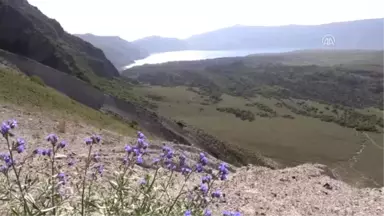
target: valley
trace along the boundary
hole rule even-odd
[[[383,121],[382,92],[382,52],[358,51],[307,51],[281,54],[269,54],[244,57],[159,64],[132,68],[125,71],[124,75],[130,78],[139,80],[142,84],[134,88],[134,92],[157,105],[155,109],[160,114],[176,120],[185,127],[189,125],[200,128],[209,133],[236,146],[240,146],[244,151],[262,155],[272,159],[284,166],[291,166],[307,162],[316,162],[328,165],[342,179],[354,185],[361,186],[365,185],[379,186],[383,180]],[[360,151],[361,145],[365,146],[352,165],[349,161]],[[330,57],[338,55],[339,61]]]

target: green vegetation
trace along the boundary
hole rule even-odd
[[[52,113],[55,113],[65,119],[70,118],[79,118],[98,127],[111,129],[126,134],[134,134],[134,129],[125,124],[117,118],[100,112],[87,107],[48,87],[42,86],[40,82],[35,80],[40,80],[33,77],[28,77],[8,69],[0,69],[0,101],[26,107],[31,110],[48,111]]]
[[[222,108],[217,108],[216,107],[217,111],[229,113],[233,114],[238,118],[239,118],[244,121],[247,120],[251,122],[255,120],[255,117],[253,113],[247,110],[242,110],[238,108],[233,108],[226,107]]]
[[[353,62],[349,64],[327,66],[310,65],[307,60],[304,65],[285,65],[275,60],[275,56],[270,56],[239,58],[228,58],[187,62],[174,62],[157,65],[147,65],[126,70],[123,74],[128,77],[136,79],[141,82],[162,86],[183,86],[194,87],[195,91],[199,91],[219,98],[223,94],[242,97],[254,97],[259,94],[268,97],[282,99],[290,98],[310,100],[327,104],[334,104],[357,108],[374,107],[383,109],[383,72],[378,70],[376,66],[382,66],[382,52],[367,52],[358,54],[361,56],[365,55],[370,56],[359,61],[360,67],[354,67]],[[348,58],[349,54],[340,52],[340,58]],[[301,56],[305,57],[307,53],[303,52]],[[291,54],[286,54],[288,59]]]
[[[30,79],[31,81],[36,83],[42,86],[45,86],[45,84],[43,80],[39,77],[35,75],[31,76]]]

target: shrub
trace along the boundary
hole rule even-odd
[[[207,207],[220,201],[224,197],[215,184],[218,181],[225,181],[229,174],[228,166],[224,163],[220,164],[217,171],[212,171],[205,167],[208,163],[208,158],[201,152],[196,162],[188,163],[184,154],[178,154],[168,146],[163,146],[161,155],[150,162],[146,160],[148,154],[149,144],[143,133],[138,132],[137,139],[133,144],[124,146],[124,156],[116,161],[107,160],[113,163],[104,163],[103,156],[96,149],[102,142],[101,136],[96,135],[86,138],[83,145],[87,152],[86,157],[77,157],[73,154],[64,155],[69,144],[54,134],[46,136],[46,148],[36,148],[30,155],[26,152],[28,145],[25,140],[16,136],[15,131],[18,124],[14,119],[2,123],[0,132],[4,139],[7,147],[7,152],[0,154],[0,173],[0,200],[1,212],[5,215],[122,215],[134,216],[155,215],[161,216],[186,215],[208,216],[213,214]],[[154,174],[146,173],[140,180],[135,180],[133,175],[136,171],[136,166],[144,166],[144,164],[154,169]],[[176,190],[172,189],[177,185],[176,178],[178,174],[184,179]],[[202,179],[197,182],[191,182],[194,175],[200,175]],[[223,212],[223,215],[242,215],[238,212]],[[189,183],[196,184],[193,188],[187,187]],[[37,169],[31,169],[35,164]]]
[[[239,118],[244,121],[246,120],[250,121],[250,122],[255,120],[255,116],[251,111],[245,110],[241,110],[237,108],[230,108],[226,107],[228,108],[216,108],[217,111],[230,113],[235,115],[238,119]]]

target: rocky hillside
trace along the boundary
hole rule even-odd
[[[149,55],[149,52],[146,50],[117,36],[98,36],[91,34],[77,34],[76,36],[81,38],[86,41],[90,42],[92,44],[96,47],[102,49],[106,56],[118,69],[128,65],[135,62],[134,60],[145,58]]]
[[[0,0],[0,48],[35,60],[39,62],[87,81],[94,75],[105,77],[112,77],[120,75],[117,70],[100,49],[96,48],[88,42],[67,33],[56,20],[49,18],[39,11],[39,9],[30,5],[26,0]]]
[[[383,188],[372,188],[357,189],[335,179],[326,167],[318,164],[305,164],[296,167],[274,170],[265,167],[247,166],[238,168],[230,167],[230,173],[227,181],[218,182],[216,186],[222,189],[223,196],[218,203],[208,205],[214,216],[220,216],[224,210],[241,212],[243,216],[267,215],[384,215],[383,201]],[[86,156],[86,149],[83,144],[83,138],[95,133],[100,134],[103,139],[102,144],[95,147],[100,156],[99,160],[105,165],[104,178],[109,178],[114,172],[114,167],[118,167],[121,159],[124,155],[124,145],[136,142],[135,139],[105,129],[101,130],[83,122],[67,120],[50,113],[33,112],[10,104],[0,104],[0,114],[3,119],[17,118],[18,122],[18,136],[28,138],[27,142],[26,151],[31,152],[41,145],[45,134],[56,133],[62,139],[67,140],[68,145],[63,154],[58,155],[58,160],[66,162],[68,155],[76,156],[80,160]],[[200,149],[192,146],[185,146],[167,142],[166,145],[172,147],[177,154],[183,152],[189,162],[195,161],[199,156]],[[156,140],[149,140],[150,144],[145,161],[151,161],[162,152],[163,142]],[[142,166],[135,166],[135,171],[132,175],[131,181],[136,182],[144,175],[154,175],[154,170],[145,162]],[[168,191],[171,196],[176,193],[184,182],[184,176],[176,174],[174,178],[174,186]],[[209,162],[208,169],[216,169],[220,161],[207,154]],[[195,183],[200,181],[199,174],[192,176],[186,188],[193,188]],[[66,173],[73,176],[74,169],[62,167]],[[158,180],[167,182],[165,177]],[[0,205],[0,211],[6,206]]]

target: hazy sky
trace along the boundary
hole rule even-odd
[[[238,24],[243,25],[261,25],[265,26],[274,25],[301,24],[318,24],[342,21],[383,17],[382,0],[292,0],[170,0],[29,0],[30,3],[36,6],[46,15],[59,21],[67,32],[74,33],[92,33],[98,35],[117,35],[127,40],[133,40],[144,37],[154,35],[169,37],[185,38],[192,35]]]

